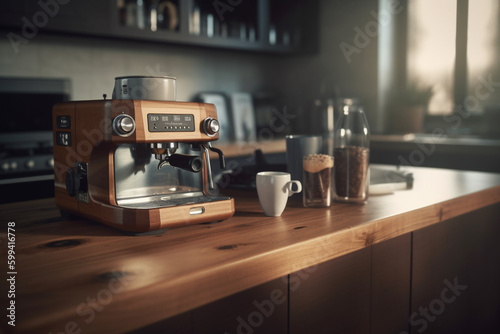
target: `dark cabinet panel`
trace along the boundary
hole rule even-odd
[[[371,334],[376,334],[399,333],[409,328],[408,318],[410,303],[410,285],[411,263],[411,234],[407,234],[372,246],[372,272],[371,295]]]
[[[288,277],[277,279],[211,303],[193,310],[131,332],[131,334],[189,334],[218,333],[222,334],[251,333],[287,334],[288,282]]]
[[[290,334],[313,333],[317,334],[322,333],[369,333],[370,293],[370,256],[370,247],[324,263],[317,266],[311,267],[290,275]]]
[[[408,329],[408,318],[410,303],[411,243],[411,234],[407,234],[364,249],[290,275],[290,333],[370,333],[375,334],[398,333]]]
[[[498,322],[500,318],[500,244],[497,239],[500,234],[500,205],[494,205],[414,232],[413,243],[413,263],[410,325],[411,323],[411,333],[479,333],[498,333]]]
[[[277,279],[207,305],[193,310],[193,334],[228,333],[228,334],[245,333],[254,333],[287,334],[287,306],[288,302],[287,289],[287,276],[283,279]]]
[[[173,334],[187,334],[192,333],[192,316],[191,312],[186,312],[181,314],[159,322],[155,323],[134,331],[129,332],[129,334],[166,334],[164,333]]]
[[[112,13],[111,9],[114,8],[114,2],[98,0],[46,1],[33,1],[27,0],[15,1],[9,0],[7,3],[7,10],[0,12],[1,25],[10,27],[12,32],[16,33],[25,38],[29,39],[40,31],[44,30],[57,31],[67,33],[75,32],[80,33],[105,34],[108,32],[111,26]]]

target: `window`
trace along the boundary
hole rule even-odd
[[[416,82],[421,85],[433,86],[434,92],[429,104],[428,114],[448,114],[453,112],[455,106],[463,105],[467,111],[481,113],[489,106],[500,104],[500,70],[495,62],[500,58],[499,43],[499,33],[500,5],[498,0],[408,0],[407,58],[406,67],[408,82]],[[486,82],[497,83],[486,87],[480,88]]]
[[[500,78],[497,67],[495,77],[494,75],[496,62],[498,62],[500,57],[499,46],[500,33],[499,35],[500,3],[498,0],[470,0],[468,8],[467,58],[467,96],[476,96],[479,103],[476,107],[473,103],[469,103],[468,109],[472,112],[482,112],[486,107],[500,104],[500,87],[496,87],[497,92],[492,91],[492,87],[484,87],[480,90],[478,95],[476,91],[484,84],[484,80],[488,81],[490,76],[492,81],[499,82]]]

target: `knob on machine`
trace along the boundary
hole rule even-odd
[[[206,135],[211,136],[211,137],[216,135],[219,131],[220,129],[220,125],[217,119],[216,119],[209,117],[205,119],[203,123],[203,129]]]
[[[68,169],[66,175],[66,188],[67,192],[70,196],[75,197],[80,192],[88,192],[87,170],[86,165],[81,163],[77,163],[77,165],[73,168]]]
[[[114,118],[112,125],[115,133],[120,136],[125,137],[129,136],[134,132],[135,128],[135,123],[134,119],[130,116],[125,114],[123,114]]]

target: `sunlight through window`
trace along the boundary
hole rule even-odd
[[[468,73],[468,94],[477,98],[478,103],[469,105],[468,110],[474,112],[482,112],[484,106],[490,102],[493,95],[485,88],[481,89],[483,82],[481,78],[488,81],[488,77],[494,71],[495,63],[500,55],[496,52],[497,48],[499,29],[498,21],[500,13],[498,0],[474,0],[469,2],[468,15],[467,65]],[[498,81],[498,77],[493,77],[493,81]]]
[[[429,114],[435,114],[451,113],[454,105],[453,90],[455,62],[456,38],[456,25],[457,9],[456,0],[436,0],[430,1],[409,0],[408,5],[408,60],[407,65],[408,81],[423,85],[433,86],[434,92],[429,104]]]

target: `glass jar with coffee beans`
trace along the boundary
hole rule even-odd
[[[354,103],[353,100],[345,99],[343,107],[335,132],[334,142],[335,144],[334,154],[335,170],[335,192],[334,201],[362,203],[366,201],[368,197],[369,175],[369,144],[370,136],[368,124],[366,116],[362,107]]]

